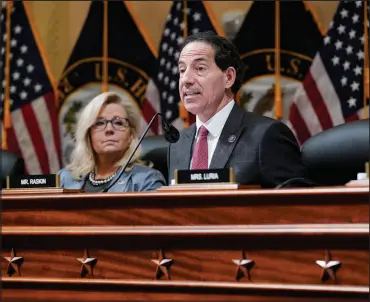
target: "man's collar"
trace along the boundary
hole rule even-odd
[[[206,127],[210,134],[214,137],[218,136],[221,132],[232,109],[236,101],[232,100],[223,108],[223,109],[218,112],[206,122],[204,124],[196,115],[196,135],[198,134],[199,128],[203,125]]]

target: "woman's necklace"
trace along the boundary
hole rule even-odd
[[[96,180],[95,177],[95,172],[93,171],[89,173],[89,180],[93,186],[97,186],[110,182],[116,175],[117,171],[116,171],[112,174],[106,178],[104,179]]]

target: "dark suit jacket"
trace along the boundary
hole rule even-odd
[[[1,187],[4,188],[6,187],[6,177],[9,176],[20,175],[24,175],[25,173],[25,167],[24,160],[16,155],[16,154],[9,152],[5,150],[0,150],[1,170],[0,168],[1,180]]]
[[[256,184],[265,187],[275,187],[285,181],[292,178],[306,178],[306,172],[301,160],[300,149],[292,132],[284,123],[270,118],[244,111],[239,105],[235,104],[226,122],[222,131],[209,167],[211,169],[234,167],[236,182],[240,184]],[[174,169],[189,169],[192,153],[192,147],[196,132],[196,123],[180,132],[180,138],[178,142],[170,145],[168,151],[169,175],[169,181],[174,178]]]

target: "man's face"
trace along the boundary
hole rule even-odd
[[[199,116],[204,123],[217,112],[221,103],[226,99],[225,90],[230,87],[227,79],[227,75],[215,64],[215,53],[212,46],[203,42],[191,42],[184,47],[179,56],[179,72],[180,76],[179,83],[179,91],[181,99],[187,111]]]

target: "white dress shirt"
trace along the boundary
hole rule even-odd
[[[233,99],[221,110],[217,113],[205,123],[202,123],[196,115],[196,131],[195,142],[199,140],[199,130],[202,125],[206,127],[209,133],[207,137],[208,149],[208,167],[209,167],[215,150],[221,133],[235,103]],[[192,164],[192,159],[190,162],[190,169]]]

